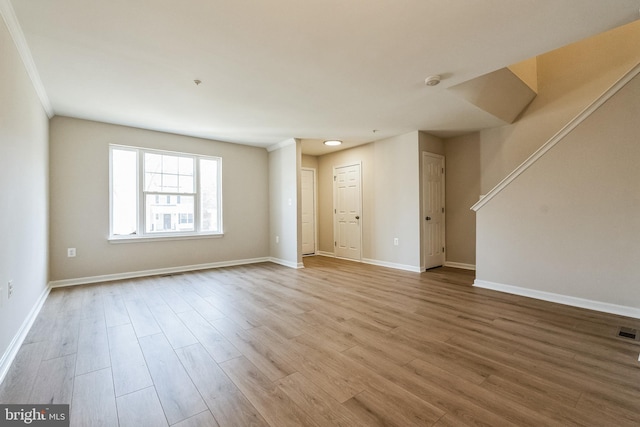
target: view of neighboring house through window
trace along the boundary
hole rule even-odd
[[[220,175],[221,158],[160,151],[114,145],[109,148],[111,152],[111,234],[112,238],[137,237],[148,237],[165,235],[222,234]]]

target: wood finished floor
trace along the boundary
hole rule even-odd
[[[496,426],[636,426],[640,425],[640,343],[615,337],[619,326],[640,327],[640,321],[473,288],[473,273],[444,267],[418,274],[321,257],[305,258],[305,269],[295,270],[269,263],[52,290],[0,389],[1,403],[70,403],[72,426],[373,426],[456,426],[473,425]]]

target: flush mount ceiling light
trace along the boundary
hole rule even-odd
[[[434,75],[427,77],[425,80],[425,84],[428,86],[434,86],[439,84],[441,80],[441,76],[439,75]]]
[[[324,144],[328,146],[338,146],[342,144],[342,141],[338,140],[328,140],[324,141]]]

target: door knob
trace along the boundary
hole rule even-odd
[[[359,216],[355,216],[355,219],[359,220],[361,218]]]
[[[431,220],[431,217],[427,216],[425,219],[428,221]]]

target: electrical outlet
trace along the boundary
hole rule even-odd
[[[277,245],[279,242],[279,236],[275,236],[275,241]]]
[[[13,285],[13,281],[11,279],[8,283],[8,298],[9,300],[12,296],[14,289]]]
[[[399,244],[399,240],[398,238],[394,238],[393,242],[394,246],[398,246]]]
[[[76,248],[68,248],[67,251],[67,256],[70,257],[75,257],[76,255]]]

